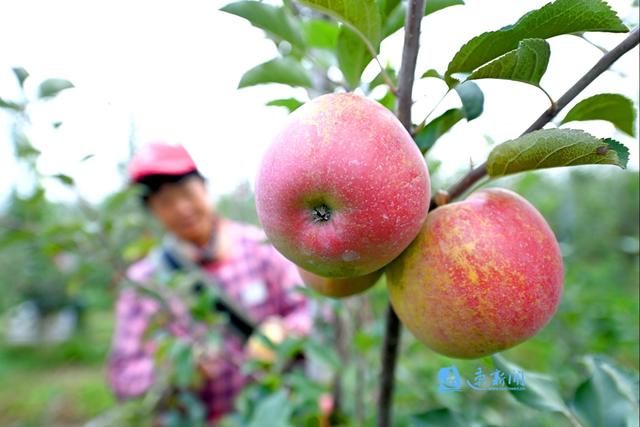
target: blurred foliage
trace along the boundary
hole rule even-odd
[[[231,193],[219,197],[216,203],[216,210],[221,216],[248,224],[259,225],[259,222],[255,206],[255,197],[248,182],[244,183],[239,186]]]
[[[115,405],[115,400],[105,382],[103,366],[109,347],[112,331],[113,320],[111,311],[91,310],[88,314],[84,327],[70,340],[64,343],[47,345],[36,347],[16,347],[5,344],[3,340],[0,344],[0,426],[26,426],[76,425],[89,419]]]
[[[144,255],[157,240],[158,233],[157,225],[148,221],[147,214],[139,208],[135,192],[128,189],[109,197],[99,206],[91,206],[81,199],[74,203],[65,204],[46,200],[44,189],[39,186],[29,195],[21,196],[14,192],[9,199],[6,211],[0,214],[0,245],[3,255],[0,259],[0,308],[6,308],[26,299],[32,299],[45,312],[53,311],[74,301],[106,308],[110,305],[106,292],[113,292],[127,263]]]

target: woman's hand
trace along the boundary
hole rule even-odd
[[[219,349],[207,348],[209,349],[203,349],[197,348],[194,355],[196,359],[197,369],[205,378],[214,378],[220,373],[223,365],[222,355]]]
[[[286,335],[286,329],[282,320],[280,317],[273,316],[267,318],[260,326],[257,333],[253,334],[250,338],[247,344],[247,357],[265,362],[274,363],[276,356],[275,352],[264,342],[260,335],[263,335],[273,343],[278,344],[282,342]]]

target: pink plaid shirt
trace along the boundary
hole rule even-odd
[[[296,268],[269,244],[265,243],[266,235],[256,227],[223,220],[224,230],[231,253],[221,261],[211,262],[203,266],[204,271],[258,324],[270,316],[281,316],[288,331],[308,335],[311,325],[311,315],[307,300],[299,293],[291,291],[293,287],[303,283]],[[108,363],[108,380],[118,398],[123,399],[138,396],[146,392],[154,381],[154,343],[144,336],[154,314],[160,313],[160,306],[156,299],[139,294],[133,287],[121,290],[116,306],[116,327],[113,339],[112,350]],[[214,420],[233,410],[234,398],[249,379],[241,373],[240,368],[246,358],[244,346],[235,336],[225,336],[222,352],[224,358],[215,359],[217,376],[208,379],[200,393],[200,397],[207,407],[209,420]],[[157,257],[149,256],[130,267],[128,277],[135,282],[144,282],[152,279],[161,266]],[[191,322],[187,309],[180,301],[172,301],[171,306],[177,317],[166,326],[173,335],[189,340],[188,329],[184,326]],[[176,249],[185,248],[185,244],[179,244]],[[181,256],[189,256],[186,251],[182,250]]]

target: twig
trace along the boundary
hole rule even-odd
[[[390,303],[387,308],[384,338],[382,356],[382,368],[380,376],[380,386],[378,400],[378,410],[377,427],[388,427],[392,426],[392,402],[394,390],[395,369],[401,333],[401,323]]]
[[[342,310],[339,310],[335,312],[334,327],[337,354],[346,366],[350,363],[350,356],[347,342],[348,340],[346,328],[346,324]],[[339,371],[337,371],[333,380],[333,388],[332,392],[333,402],[333,413],[340,413],[343,408],[343,394],[342,379]]]
[[[412,96],[416,64],[419,47],[419,40],[421,19],[423,15],[425,0],[413,0],[409,2],[405,22],[405,30],[404,45],[401,65],[398,78],[398,86],[397,117],[407,130],[411,131],[411,118]]]
[[[459,197],[476,183],[487,175],[487,163],[485,162],[474,168],[469,172],[459,181],[448,190],[449,197],[449,201],[452,201]],[[436,200],[437,192],[431,200],[430,210],[437,208],[438,204]]]
[[[412,96],[415,75],[415,70],[419,46],[420,27],[425,6],[425,0],[410,0],[408,6],[405,21],[405,32],[402,59],[398,80],[397,117],[409,133],[412,125],[411,118]],[[395,369],[401,333],[401,324],[390,303],[387,308],[385,332],[382,353],[382,365],[380,374],[379,391],[377,407],[378,416],[376,426],[381,427],[390,427],[392,423],[392,403],[394,388]]]
[[[365,409],[364,400],[364,395],[366,391],[365,386],[365,365],[361,354],[356,354],[354,358],[355,370],[355,385],[354,406],[354,410],[356,425],[364,425],[364,420]],[[355,302],[359,304],[350,310],[352,317],[353,331],[361,331],[365,323],[364,321],[367,299],[361,297]]]
[[[394,95],[398,95],[398,89],[393,83],[385,68],[380,61],[376,50],[369,39],[356,28],[348,23],[344,24],[354,31],[362,40],[381,70],[380,72],[383,78],[389,89]]]
[[[429,118],[442,103],[446,97],[451,91],[449,88],[435,105],[428,113],[422,121],[412,131],[412,135],[414,136],[420,132],[426,125],[428,123],[426,123]]]
[[[541,129],[548,123],[564,108],[572,101],[590,84],[622,56],[639,44],[640,38],[640,34],[637,26],[622,42],[613,49],[602,56],[600,60],[587,72],[577,82],[521,134],[523,135]],[[460,196],[476,183],[487,175],[487,163],[485,162],[468,172],[465,176],[448,190],[451,201]],[[435,209],[437,205],[434,197],[431,202],[430,209]]]
[[[378,65],[381,71],[381,74],[385,82],[389,89],[392,94],[397,95],[398,93],[398,89],[393,83],[385,68],[380,61],[378,56],[374,54],[374,58]]]
[[[556,116],[558,112],[564,108],[591,83],[621,57],[626,53],[638,45],[640,38],[639,29],[636,27],[622,42],[609,52],[603,55],[599,61],[561,97],[557,101],[554,106],[551,107],[536,120],[523,134],[529,133],[542,128]]]
[[[594,47],[598,49],[601,53],[606,54],[609,50],[598,44],[592,41],[586,37],[584,32],[573,34],[577,37],[585,41]]]

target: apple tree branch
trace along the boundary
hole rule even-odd
[[[541,129],[547,124],[563,109],[572,101],[590,84],[620,58],[629,51],[639,44],[640,38],[639,28],[637,26],[623,41],[610,51],[603,55],[599,61],[577,81],[574,85],[543,113],[521,134],[523,135]],[[465,176],[448,190],[449,196],[449,200],[454,200],[459,197],[479,181],[487,175],[486,162],[470,170]],[[437,205],[434,197],[431,202],[431,209],[435,209]]]
[[[401,65],[398,78],[397,117],[409,133],[412,125],[411,118],[412,96],[416,64],[419,47],[420,28],[425,6],[425,0],[409,0],[405,21],[405,27],[404,44]],[[394,388],[395,370],[401,333],[401,324],[391,305],[388,303],[384,336],[377,408],[377,427],[390,427],[392,423],[392,403]]]

